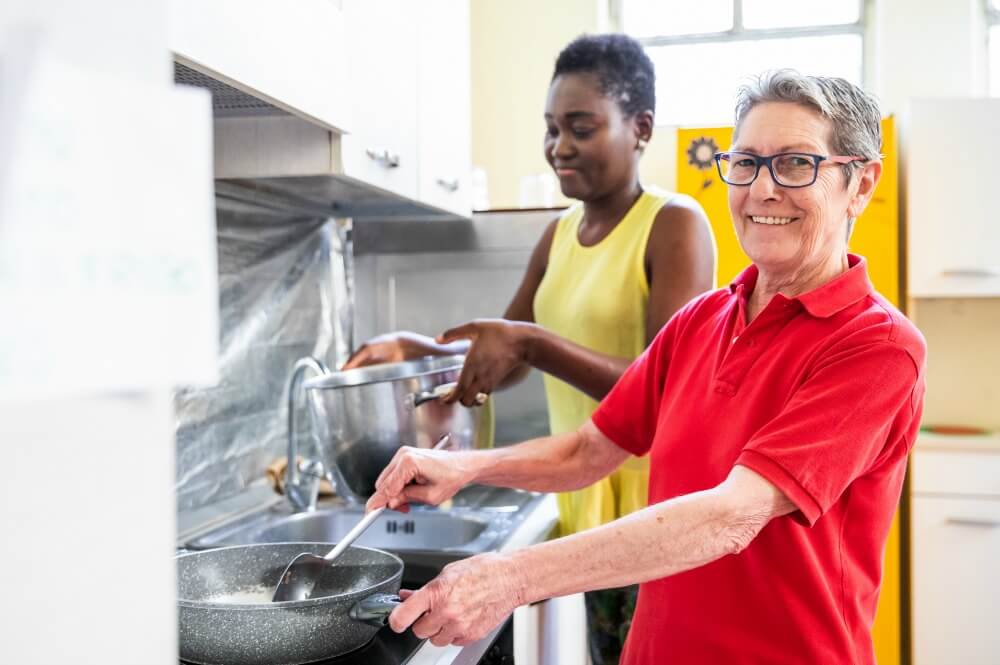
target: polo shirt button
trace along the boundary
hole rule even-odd
[[[739,338],[739,335],[735,336],[734,336],[731,341],[732,344],[736,344]]]

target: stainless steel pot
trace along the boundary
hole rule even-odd
[[[322,462],[329,471],[337,493],[349,501],[364,502],[373,493],[375,480],[402,445],[431,448],[442,435],[451,433],[450,449],[488,448],[493,444],[494,422],[492,400],[488,398],[482,406],[466,407],[458,403],[446,404],[437,399],[425,399],[436,387],[457,381],[465,356],[457,355],[378,365],[332,373],[305,382]]]
[[[176,558],[178,574],[179,636],[180,656],[185,661],[205,665],[286,665],[315,662],[343,654],[365,645],[385,623],[387,616],[400,601],[396,595],[402,579],[403,561],[394,555],[380,550],[354,546],[348,549],[322,578],[309,600],[272,603],[270,597],[285,567],[291,559],[301,552],[324,554],[330,547],[329,543],[281,543],[229,547],[180,555]]]

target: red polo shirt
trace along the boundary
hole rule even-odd
[[[756,284],[757,268],[749,267],[732,285],[693,300],[670,320],[647,350],[630,367],[591,419],[615,443],[635,455],[651,454],[650,504],[719,485],[736,463],[752,469],[780,488],[799,510],[770,522],[744,551],[693,570],[642,584],[622,664],[688,665],[876,663],[870,633],[879,592],[885,543],[901,492],[907,456],[918,430],[924,391],[925,344],[918,330],[870,286],[863,258],[850,255],[848,270],[823,286],[792,299],[777,294],[752,322],[746,323],[747,298]]]

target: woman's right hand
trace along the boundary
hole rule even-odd
[[[394,332],[373,337],[356,350],[342,367],[341,371],[371,365],[394,362],[399,362],[432,355],[446,355],[452,353],[452,349],[444,345],[436,343],[434,339],[420,334],[408,332]]]
[[[366,503],[366,512],[385,506],[393,510],[407,512],[411,501],[432,505],[437,505],[451,498],[463,487],[471,481],[474,476],[467,453],[402,446],[397,452],[375,482],[375,492]]]

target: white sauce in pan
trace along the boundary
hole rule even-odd
[[[204,602],[215,603],[244,604],[262,604],[271,603],[274,590],[270,588],[259,587],[240,591],[228,592],[209,596],[203,599]]]

